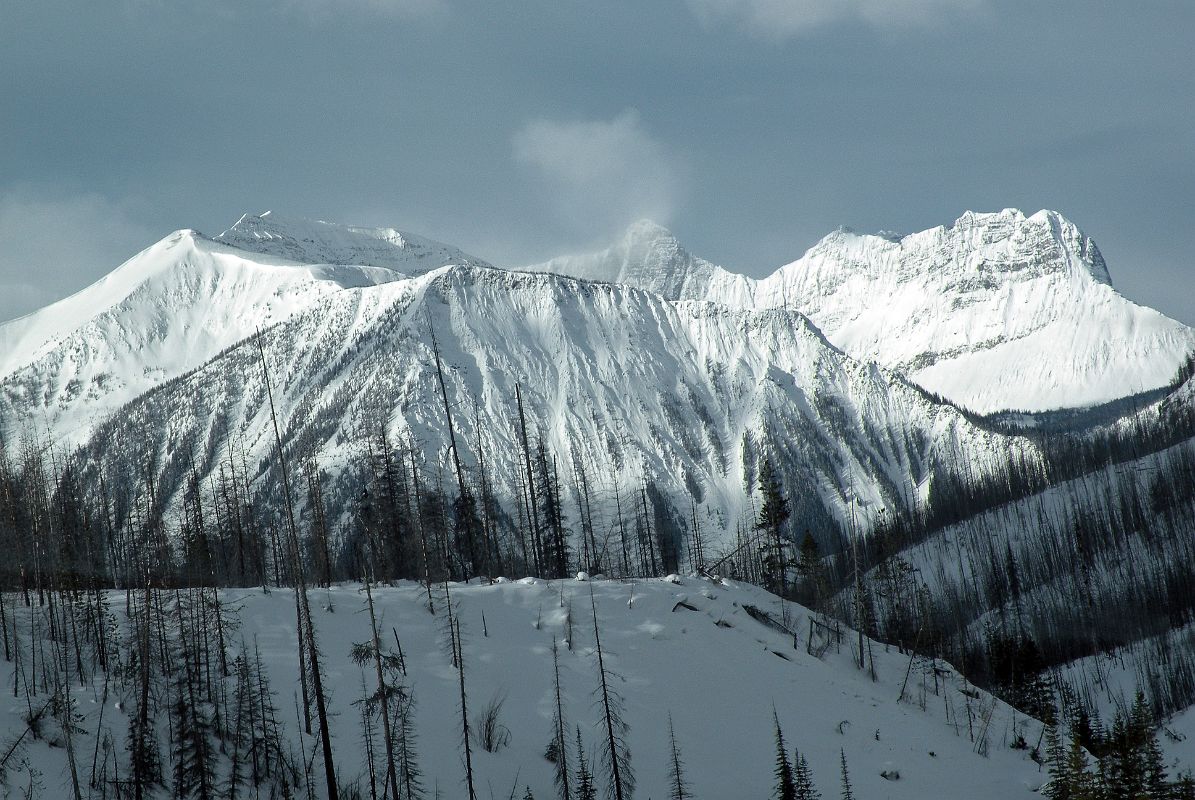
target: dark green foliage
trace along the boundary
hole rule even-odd
[[[791,547],[785,533],[786,523],[790,515],[789,504],[779,475],[774,466],[771,457],[763,459],[758,478],[762,499],[755,528],[764,536],[761,548],[765,582],[770,589],[786,595],[788,588],[788,571],[793,565],[790,551]]]
[[[774,712],[774,729],[776,753],[773,775],[775,783],[773,795],[774,800],[798,800],[797,789],[793,768],[789,758],[784,736],[775,711]]]

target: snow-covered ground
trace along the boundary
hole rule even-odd
[[[529,785],[537,798],[553,797],[551,764],[542,757],[552,735],[553,693],[552,641],[560,643],[560,671],[567,726],[579,725],[592,763],[601,733],[591,591],[613,688],[623,697],[638,798],[666,796],[669,714],[673,721],[687,779],[696,797],[769,797],[775,753],[771,715],[775,709],[789,745],[806,756],[823,797],[838,797],[840,749],[845,753],[856,798],[1030,798],[1045,778],[1026,750],[1010,747],[1021,735],[1032,747],[1038,740],[1040,725],[970,687],[940,661],[936,674],[877,644],[866,647],[874,658],[875,680],[855,667],[849,630],[818,657],[807,652],[808,612],[751,586],[686,577],[633,582],[525,580],[449,587],[462,631],[466,689],[472,715],[493,697],[505,697],[500,720],[511,733],[508,746],[493,754],[473,749],[479,797],[520,797]],[[428,614],[424,587],[408,583],[374,590],[379,622],[387,646],[398,635],[416,704],[417,752],[429,796],[464,797],[457,671],[451,666],[446,637],[444,587],[433,588],[437,615]],[[364,593],[355,584],[310,593],[331,702],[334,755],[341,783],[350,784],[365,774],[360,708],[352,704],[375,679],[347,658],[352,644],[370,638]],[[288,741],[298,746],[294,594],[286,590],[244,589],[221,592],[242,621],[229,650],[258,647],[267,666]],[[75,741],[84,789],[90,774],[104,680],[95,674],[70,690],[81,717]],[[41,775],[45,797],[69,797],[65,750],[39,740],[23,755]],[[117,743],[124,743],[128,724],[122,710],[136,708],[133,692],[114,677],[102,724]],[[25,700],[0,694],[0,714],[7,735],[21,731]],[[749,606],[788,621],[800,641],[751,617]],[[26,786],[28,771],[9,765],[9,786]],[[124,594],[111,593],[112,613],[124,620]],[[13,686],[13,663],[0,663],[2,686]],[[302,736],[301,745],[308,757],[318,749],[316,738]],[[19,607],[22,636],[28,636],[28,611]]]

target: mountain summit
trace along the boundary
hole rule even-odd
[[[535,267],[580,277],[632,284],[675,300],[709,300],[735,308],[789,308],[810,317],[832,343],[854,356],[900,370],[925,388],[981,414],[1017,409],[1034,412],[1098,405],[1165,386],[1195,348],[1195,330],[1126,299],[1113,288],[1106,263],[1092,239],[1057,212],[1043,210],[1029,216],[1014,208],[992,213],[967,212],[952,223],[909,235],[861,235],[842,228],[828,235],[798,259],[759,281],[737,275],[690,254],[666,230],[646,222],[632,226],[620,242],[596,254],[559,258]]]
[[[525,268],[530,271],[551,272],[589,280],[630,285],[647,290],[671,300],[708,297],[745,299],[750,280],[694,255],[685,249],[669,230],[651,220],[642,220],[630,225],[620,240],[604,250],[590,254],[562,256]]]

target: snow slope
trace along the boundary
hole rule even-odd
[[[1166,385],[1195,346],[1195,333],[1187,326],[1123,298],[1112,286],[1105,262],[1092,240],[1055,211],[1041,211],[1028,217],[1013,208],[996,213],[966,213],[952,224],[909,235],[859,235],[843,229],[830,234],[799,259],[756,282],[688,255],[667,231],[644,223],[633,226],[622,243],[596,255],[553,260],[537,268],[636,284],[674,299],[705,298],[735,307],[794,308],[809,317],[833,343],[857,358],[874,360],[901,371],[926,388],[976,412],[987,413],[1010,409],[1036,411],[1097,405]]]
[[[1041,726],[970,686],[940,661],[937,677],[914,664],[903,701],[898,702],[909,659],[872,644],[876,680],[854,667],[849,630],[818,657],[807,652],[807,611],[750,586],[687,578],[630,583],[526,580],[488,585],[449,586],[462,632],[464,672],[471,716],[494,697],[506,698],[499,718],[510,734],[508,746],[489,754],[474,744],[472,760],[479,797],[521,797],[528,786],[537,798],[553,797],[552,766],[542,755],[552,735],[553,689],[552,642],[559,643],[563,705],[575,769],[575,725],[580,728],[590,764],[602,733],[590,590],[593,594],[611,686],[622,698],[638,798],[666,797],[669,715],[693,795],[714,798],[768,797],[773,789],[773,709],[790,745],[806,756],[823,797],[838,797],[840,752],[845,753],[856,798],[969,798],[980,800],[1031,797],[1046,777],[1025,751],[1009,747],[1020,736],[1035,744]],[[385,648],[397,637],[405,657],[407,686],[414,692],[417,761],[428,797],[466,797],[460,749],[459,677],[447,654],[443,586],[434,589],[437,616],[427,613],[424,588],[407,583],[374,591]],[[352,705],[376,679],[347,658],[352,643],[370,639],[364,596],[358,586],[344,585],[310,595],[333,715],[330,727],[339,781],[369,794],[360,707]],[[275,695],[284,741],[315,761],[315,776],[322,776],[317,739],[299,734],[295,704],[297,677],[293,596],[289,591],[224,590],[223,602],[238,610],[240,628],[228,644],[230,658],[243,647],[260,649]],[[137,704],[134,688],[115,674],[105,704],[102,672],[73,683],[79,730],[74,737],[82,784],[87,785],[96,751],[101,769],[116,757],[119,774],[127,774],[127,715]],[[45,797],[70,796],[65,747],[50,747],[57,725],[49,720],[42,725],[46,738],[32,742],[9,772],[11,787],[25,787],[30,766],[40,771]],[[7,732],[17,734],[25,704],[8,692],[0,701]],[[748,606],[788,620],[799,641],[750,617]],[[118,626],[125,627],[124,594],[113,593],[110,604]],[[29,641],[28,612],[17,604],[22,640]],[[115,749],[97,748],[96,729],[111,736]],[[0,680],[12,684],[13,663],[2,662]],[[164,743],[168,724],[164,710],[159,716],[159,735]],[[222,758],[216,776],[225,778],[228,760]],[[325,796],[317,778],[316,797]]]

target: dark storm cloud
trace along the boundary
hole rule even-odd
[[[678,0],[656,3],[529,2],[502,4],[455,0],[227,0],[200,4],[155,0],[79,4],[48,0],[0,8],[0,224],[0,317],[21,312],[91,281],[160,235],[183,226],[218,234],[244,211],[277,210],[332,220],[392,224],[445,240],[499,263],[520,264],[595,244],[641,215],[661,216],[694,252],[758,276],[791,259],[840,223],[862,230],[915,230],[950,221],[966,210],[1057,208],[1098,239],[1123,294],[1195,323],[1187,237],[1195,201],[1195,61],[1186,37],[1195,24],[1195,7],[1178,1],[1129,5],[965,0]]]

